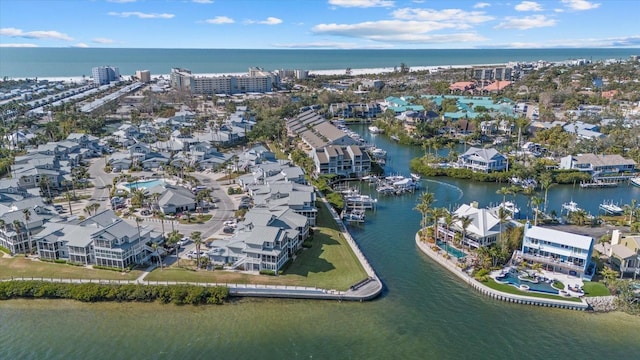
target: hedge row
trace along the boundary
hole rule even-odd
[[[0,300],[20,298],[70,299],[85,302],[116,301],[121,302],[129,301],[142,302],[149,302],[158,301],[162,303],[171,303],[179,305],[188,304],[196,305],[201,304],[222,304],[228,297],[229,291],[227,287],[207,287],[187,285],[173,285],[169,286],[132,284],[99,284],[95,283],[83,284],[57,283],[38,281],[9,281],[0,283]]]

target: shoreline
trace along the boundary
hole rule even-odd
[[[584,298],[579,302],[567,301],[552,299],[505,293],[491,288],[476,280],[468,274],[431,250],[429,245],[421,241],[419,233],[415,233],[415,242],[419,250],[447,270],[469,285],[475,290],[494,299],[518,304],[539,306],[544,307],[550,307],[574,310],[583,311],[591,310],[588,303]]]
[[[390,73],[397,71],[397,65],[394,71],[394,67],[358,68],[350,68],[351,74],[346,75],[346,69],[308,70],[309,76],[336,76],[341,75],[353,77],[369,75],[380,75]],[[508,63],[486,63],[484,64],[444,65],[414,66],[409,66],[409,73],[427,71],[431,72],[436,71],[454,69],[460,69],[480,67],[504,66]],[[7,79],[16,81],[30,79],[46,80],[52,82],[57,82],[72,83],[86,81],[91,81],[92,77],[79,75],[77,76],[62,76],[10,77]],[[234,76],[247,76],[248,72],[223,72],[219,73],[193,73],[192,75],[196,77],[211,77]],[[168,80],[170,76],[169,72],[162,74],[151,74],[151,79],[156,81],[160,79]],[[134,76],[132,75],[122,75],[124,78]]]

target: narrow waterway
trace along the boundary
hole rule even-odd
[[[244,299],[220,306],[185,307],[151,304],[85,304],[67,301],[0,301],[0,359],[63,359],[84,358],[103,359],[132,358],[175,359],[222,358],[245,359],[336,359],[348,358],[359,359],[542,359],[581,358],[590,359],[635,358],[640,350],[640,318],[619,313],[599,314],[519,305],[492,300],[474,291],[415,249],[414,239],[420,216],[413,208],[418,194],[408,194],[397,197],[380,197],[376,213],[368,215],[365,224],[350,227],[355,239],[387,287],[379,300],[363,303],[322,301]],[[501,199],[495,193],[500,184],[478,184],[439,178],[422,182],[437,194],[438,206],[447,206],[476,200],[483,206]],[[620,188],[601,191],[556,187],[549,191],[550,207],[572,199],[593,213],[602,199],[640,197],[636,189]],[[372,141],[389,152],[388,172],[409,175],[408,161],[423,150],[397,144],[382,135]]]

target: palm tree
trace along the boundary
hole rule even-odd
[[[635,219],[636,210],[638,209],[637,203],[637,199],[632,199],[630,204],[628,204],[624,206],[625,210],[629,213],[629,225],[631,226],[633,223]]]
[[[140,225],[144,220],[143,218],[137,217],[135,219],[137,230],[138,236],[139,241],[140,239]]]
[[[531,199],[531,205],[535,207],[534,222],[534,226],[537,226],[539,209],[539,205],[543,203],[543,199],[537,196],[533,196]]]
[[[162,260],[160,255],[158,252],[158,248],[159,248],[158,244],[154,242],[154,243],[151,244],[151,246],[154,252],[156,257],[157,257],[159,265],[160,265],[161,269],[163,268],[162,264]]]
[[[22,244],[23,242],[21,238],[22,238],[22,225],[20,221],[16,219],[16,220],[13,221],[13,228],[16,233],[16,240],[20,239],[19,244]],[[24,251],[24,246],[22,246],[22,249],[16,248],[16,252],[19,253],[23,251]]]
[[[51,179],[47,176],[42,176],[39,183],[41,190],[46,190],[48,197],[48,201],[49,203],[53,203],[53,202],[50,189],[51,183]]]
[[[464,245],[466,238],[466,236],[468,227],[472,224],[473,220],[473,219],[468,216],[461,216],[463,217],[459,217],[460,225],[462,232],[462,241]]]
[[[164,222],[166,218],[165,214],[161,212],[159,212],[157,216],[161,221],[162,232],[162,236],[163,242],[166,240],[165,235],[165,231]]]
[[[503,224],[507,221],[509,217],[509,213],[504,208],[500,207],[498,210],[498,215],[500,234],[500,240],[502,244],[503,227]]]
[[[457,215],[454,214],[448,211],[447,211],[444,216],[444,221],[446,226],[447,232],[445,240],[446,240],[445,245],[447,248],[447,253],[448,251],[448,245],[450,236],[449,235],[450,230],[453,223],[458,219]]]
[[[446,208],[436,208],[432,210],[432,215],[434,222],[433,227],[434,225],[434,236],[437,240],[438,236],[438,228],[439,224],[438,223],[439,221],[447,212]]]
[[[29,251],[31,254],[32,248],[32,246],[30,234],[30,230],[28,224],[29,221],[31,216],[31,213],[29,209],[24,209],[23,211],[23,215],[25,222],[24,222],[28,240]]]
[[[419,197],[419,202],[414,209],[421,213],[422,217],[421,222],[421,229],[425,229],[427,225],[427,216],[430,210],[430,206],[434,201],[434,194],[429,192],[423,192]]]
[[[506,195],[511,194],[511,190],[510,187],[502,187],[496,191],[496,193],[503,196],[503,200],[502,203],[504,204],[506,201]]]
[[[197,268],[199,268],[200,262],[200,250],[202,242],[201,233],[202,232],[196,231],[195,231],[191,233],[191,238],[194,242],[196,250],[196,264]]]
[[[547,210],[548,198],[548,191],[549,187],[553,185],[553,179],[550,174],[546,173],[545,173],[541,175],[540,180],[541,187],[543,188],[545,192],[544,199],[544,205],[543,210],[546,214]]]

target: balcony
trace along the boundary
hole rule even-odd
[[[549,265],[556,267],[559,267],[572,270],[579,272],[584,272],[584,266],[575,265],[575,264],[550,257],[541,256],[532,254],[521,254],[523,259],[544,264]]]

